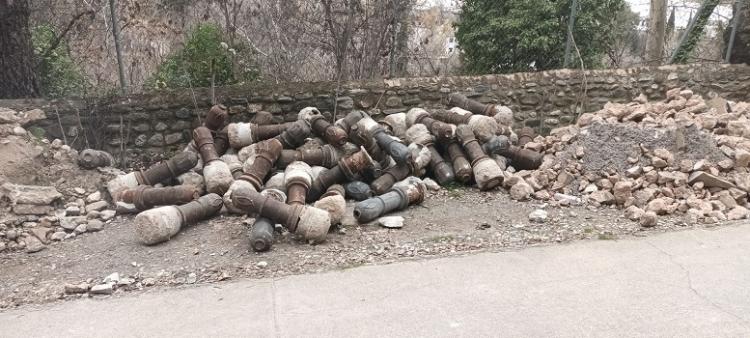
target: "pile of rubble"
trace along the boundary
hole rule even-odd
[[[528,149],[545,153],[544,164],[536,171],[521,171],[511,174],[503,183],[511,189],[512,198],[521,200],[531,197],[563,205],[586,202],[598,206],[616,206],[625,209],[625,216],[647,227],[656,225],[659,215],[683,215],[687,224],[705,223],[709,224],[721,221],[745,219],[749,216],[748,193],[750,189],[750,104],[745,102],[729,103],[719,98],[707,100],[689,90],[674,89],[667,92],[665,101],[649,102],[642,96],[627,104],[608,103],[601,111],[581,115],[576,124],[554,130],[546,137],[538,137],[524,146]]]
[[[227,123],[226,107],[213,106],[201,127],[194,129],[192,141],[185,151],[144,171],[132,172],[108,182],[108,189],[119,211],[139,212],[135,219],[134,228],[139,242],[150,245],[166,241],[177,234],[182,227],[213,216],[224,210],[228,213],[253,216],[255,220],[250,235],[252,248],[258,251],[269,250],[277,224],[311,242],[323,241],[332,225],[339,224],[346,210],[346,199],[358,201],[352,212],[359,223],[370,223],[389,213],[424,201],[427,186],[436,187],[454,182],[477,185],[482,190],[494,189],[504,182],[509,164],[519,169],[536,169],[542,162],[542,154],[517,147],[514,143],[532,140],[527,133],[516,134],[511,130],[512,112],[505,107],[478,103],[453,93],[449,98],[456,108],[431,112],[417,108],[404,113],[390,115],[378,123],[364,112],[355,111],[332,124],[318,109],[311,107],[303,109],[294,123],[271,124],[270,113],[259,113],[251,123]],[[398,227],[398,220],[386,219],[381,223]]]
[[[46,117],[41,110],[21,112],[0,108],[0,158],[4,159],[0,165],[0,252],[7,250],[24,250],[30,253],[42,250],[52,241],[60,241],[88,232],[100,231],[108,221],[115,217],[115,210],[108,210],[109,204],[96,188],[114,176],[106,170],[86,171],[79,169],[79,153],[59,140],[50,141],[33,137],[23,126]]]

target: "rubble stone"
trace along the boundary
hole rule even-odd
[[[747,209],[741,206],[736,206],[736,207],[730,210],[726,215],[727,219],[730,220],[738,220],[745,219],[747,218],[750,211]]]
[[[548,213],[544,210],[540,209],[536,209],[528,215],[529,221],[537,223],[543,223],[547,220],[548,216]]]
[[[530,196],[534,193],[534,189],[526,182],[521,180],[517,183],[511,187],[510,194],[512,199],[520,201],[528,200]]]
[[[648,212],[643,213],[640,218],[639,220],[639,224],[643,227],[653,227],[657,225],[658,223],[657,214],[651,211],[646,211]]]

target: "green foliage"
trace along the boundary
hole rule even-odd
[[[67,44],[62,40],[57,47],[49,51],[57,35],[51,25],[41,25],[32,28],[32,42],[34,53],[38,63],[37,72],[41,93],[44,97],[51,97],[55,98],[67,96],[82,96],[90,86],[81,70],[73,61],[70,55]]]
[[[212,85],[212,76],[215,86],[235,84],[256,80],[258,73],[252,62],[251,55],[247,47],[238,44],[232,45],[225,41],[221,29],[212,24],[203,24],[198,26],[190,33],[183,48],[165,60],[159,67],[155,75],[147,81],[145,86],[150,89],[167,88],[208,87]]]
[[[570,13],[571,0],[562,1],[546,0],[465,0],[462,5],[456,35],[459,45],[464,52],[464,65],[469,73],[503,73],[561,68],[563,63],[568,20]],[[584,63],[587,68],[599,66],[604,54],[608,52],[608,44],[613,38],[615,27],[614,18],[625,6],[624,0],[578,0],[579,7],[574,30],[574,37]],[[575,48],[572,59],[579,63]]]
[[[675,64],[682,64],[687,63],[690,56],[698,44],[699,41],[704,32],[705,27],[711,15],[720,2],[719,0],[707,0],[702,5],[696,15],[695,23],[691,30],[682,34],[687,34],[680,43],[673,55],[670,63]]]

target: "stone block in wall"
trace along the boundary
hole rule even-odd
[[[547,126],[555,126],[559,125],[559,120],[555,118],[548,118],[544,120],[544,125]]]
[[[165,144],[165,140],[163,135],[159,133],[152,135],[148,140],[148,145],[154,147],[162,146]]]
[[[385,103],[385,106],[391,108],[398,107],[402,105],[402,101],[400,97],[396,96],[392,96],[388,97]]]
[[[295,99],[298,100],[309,100],[313,98],[314,97],[313,93],[307,92],[303,92],[305,93],[300,93],[294,96]]]
[[[281,105],[275,103],[273,104],[268,105],[265,107],[266,111],[267,111],[272,114],[279,114],[283,112]]]
[[[188,108],[181,108],[175,112],[175,116],[180,119],[190,119],[194,116],[193,115],[192,111],[187,109]]]
[[[280,96],[275,100],[279,103],[285,104],[286,103],[290,103],[294,101],[294,98],[291,97],[286,95],[281,95],[283,96]]]
[[[386,109],[381,112],[385,115],[388,115],[407,112],[407,108],[395,108],[391,109]]]
[[[228,114],[230,115],[239,114],[247,112],[247,106],[243,105],[233,105],[228,108]]]
[[[192,123],[183,120],[179,120],[172,123],[170,129],[174,131],[188,130],[192,129]]]
[[[146,132],[150,130],[150,125],[147,123],[140,123],[136,125],[132,127],[132,129],[137,132],[141,133]],[[119,131],[119,127],[118,125],[118,129]]]
[[[144,134],[141,134],[137,136],[134,141],[134,145],[137,147],[141,147],[145,146],[148,140],[148,136]]]
[[[166,123],[162,122],[159,122],[154,126],[154,130],[159,132],[164,131],[168,128],[168,125]]]
[[[522,105],[533,106],[539,105],[542,101],[542,99],[541,95],[537,94],[525,94],[527,95],[523,95],[520,99],[520,102]]]
[[[342,96],[337,99],[337,105],[339,109],[346,110],[350,110],[354,108],[354,101],[351,97],[347,96]]]
[[[410,97],[402,101],[403,105],[410,106],[416,106],[421,104],[422,102],[422,100],[417,97]]]
[[[168,134],[164,137],[164,141],[166,145],[174,145],[182,142],[183,140],[183,133],[179,132],[181,133],[174,133]]]
[[[124,119],[126,121],[148,121],[152,118],[151,117],[148,113],[140,112],[131,112],[126,115]]]

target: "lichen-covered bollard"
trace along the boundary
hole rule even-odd
[[[488,190],[494,188],[503,183],[504,177],[503,173],[496,161],[487,156],[476,139],[473,132],[469,126],[465,125],[460,125],[457,129],[457,136],[466,151],[471,162],[476,183],[481,190]]]
[[[330,217],[327,211],[308,206],[294,205],[288,205],[283,203],[269,198],[245,186],[233,191],[232,198],[236,206],[243,209],[248,213],[254,213],[262,217],[268,218],[287,227],[289,231],[300,235],[306,240],[313,242],[321,242],[325,240],[330,225]]]
[[[189,152],[182,152],[165,161],[159,163],[144,171],[137,171],[122,175],[108,182],[107,187],[114,202],[119,201],[119,194],[124,190],[136,187],[140,185],[153,185],[175,178],[180,175],[189,171],[198,164],[198,157],[195,153]]]
[[[413,108],[406,114],[406,121],[408,129],[416,124],[423,124],[431,134],[440,140],[449,140],[455,138],[455,125],[435,120],[429,112],[421,108]]]
[[[249,235],[250,245],[253,250],[257,252],[262,252],[270,250],[273,244],[274,222],[268,218],[262,217],[257,217],[253,225]],[[286,195],[281,191],[274,189],[266,189],[261,192],[262,195],[273,199],[280,202],[284,202],[286,199]]]
[[[324,145],[319,147],[310,147],[304,146],[295,150],[283,150],[276,164],[277,169],[284,169],[291,163],[295,161],[301,161],[313,166],[322,166],[327,168],[331,168],[337,164],[340,158],[339,153],[332,145]]]
[[[312,134],[310,123],[305,120],[298,120],[293,123],[291,123],[287,129],[279,135],[274,138],[279,140],[283,146],[284,149],[295,149],[305,144],[305,140]]]
[[[406,131],[407,139],[411,142],[425,146],[430,152],[430,169],[440,185],[445,185],[454,181],[455,177],[452,166],[445,161],[435,147],[434,142],[434,137],[430,133],[425,125],[421,124],[414,124]]]
[[[382,126],[375,121],[366,113],[359,111],[353,111],[340,121],[339,125],[350,134],[350,138],[357,143],[357,139],[363,147],[365,142],[370,139],[374,139],[380,149],[392,157],[396,163],[408,163],[412,161],[411,154],[408,150],[406,145],[395,139],[386,133]],[[351,133],[359,134],[359,137],[353,138]],[[370,149],[366,147],[369,153]]]
[[[82,151],[78,157],[78,163],[81,168],[88,169],[94,169],[96,168],[113,166],[115,162],[113,156],[105,151],[90,149],[86,149]]]
[[[194,186],[185,185],[166,187],[154,187],[142,185],[135,188],[126,190],[121,193],[121,200],[126,203],[134,204],[138,210],[147,210],[156,206],[169,205],[181,205],[192,201],[200,197],[200,189]]]
[[[227,127],[228,140],[231,147],[235,149],[240,149],[258,142],[276,137],[283,133],[291,124],[263,125],[259,125],[252,123],[230,123]]]
[[[332,226],[335,225],[340,224],[346,210],[346,201],[344,197],[345,190],[343,186],[336,184],[329,187],[326,193],[319,200],[314,203],[314,207],[320,209],[328,211]]]
[[[214,146],[214,141],[210,130],[205,127],[198,127],[193,132],[193,138],[200,153],[204,164],[203,173],[206,186],[206,190],[210,193],[223,194],[228,190],[234,179],[228,165],[224,162],[220,160],[218,155]]]
[[[340,147],[347,143],[347,132],[340,127],[333,125],[325,119],[325,118],[317,108],[313,107],[307,107],[302,109],[298,115],[298,119],[308,121],[310,124],[313,132],[324,139],[328,143],[336,147]]]
[[[305,205],[307,193],[309,190],[312,183],[312,169],[307,163],[296,161],[287,166],[285,172],[285,182],[287,194],[287,203],[291,205]]]
[[[166,206],[148,210],[140,213],[136,216],[133,227],[138,241],[146,245],[152,245],[167,241],[174,236],[184,227],[209,218],[218,213],[222,207],[222,198],[216,194],[208,194],[192,202],[179,206]]]
[[[359,223],[368,223],[388,213],[398,210],[402,210],[413,204],[420,204],[424,199],[426,188],[423,182],[419,179],[415,177],[411,177],[394,185],[390,191],[382,195],[357,203],[354,210],[354,216]]]
[[[265,178],[273,168],[282,150],[282,144],[276,139],[269,139],[258,143],[254,145],[255,151],[245,163],[251,165],[244,167],[244,174],[235,180],[223,196],[225,206],[230,213],[237,214],[242,214],[246,212],[242,209],[237,207],[231,197],[233,191],[241,187],[258,191],[262,189]]]
[[[494,119],[490,117],[481,115],[475,115],[468,111],[458,108],[453,108],[449,110],[436,110],[430,115],[435,119],[447,123],[458,125],[466,124],[466,125],[470,126],[475,135],[480,141],[485,142],[503,130],[500,127]]]
[[[407,127],[406,120],[406,113],[389,114],[379,122],[387,132],[389,132],[394,136],[400,138],[404,138]]]

